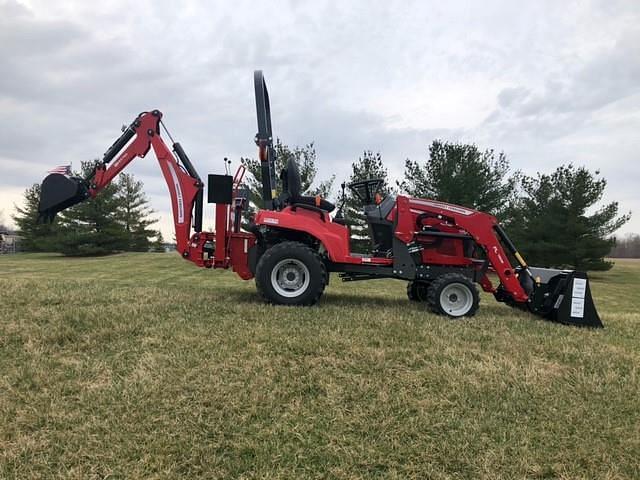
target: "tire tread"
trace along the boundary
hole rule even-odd
[[[317,303],[323,292],[326,285],[326,281],[327,273],[326,266],[317,252],[304,243],[292,241],[285,241],[276,244],[267,249],[258,261],[256,268],[255,282],[258,293],[263,300],[272,304],[281,304],[275,299],[270,296],[262,277],[263,269],[272,262],[274,257],[279,257],[284,253],[288,255],[294,253],[298,252],[309,256],[321,273],[321,282],[314,292],[312,297],[296,305],[312,305]]]
[[[449,316],[441,307],[439,301],[440,292],[448,283],[461,283],[469,287],[472,293],[474,300],[470,310],[464,316],[470,317],[475,315],[479,307],[480,298],[478,290],[475,284],[466,276],[459,273],[451,272],[440,276],[433,281],[430,286],[427,293],[427,303],[430,309],[436,314]],[[454,319],[458,317],[450,317]]]

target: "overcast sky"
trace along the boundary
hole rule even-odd
[[[271,95],[274,134],[290,145],[316,144],[321,179],[335,173],[340,183],[364,148],[380,151],[393,177],[401,176],[405,158],[426,160],[428,146],[434,138],[477,143],[480,147],[504,150],[513,167],[528,173],[549,172],[562,163],[571,162],[600,170],[608,182],[607,200],[619,200],[622,212],[633,211],[633,219],[621,232],[640,232],[640,9],[639,1],[467,2],[352,1],[224,2],[0,0],[0,206],[6,222],[26,186],[41,181],[50,167],[100,157],[119,134],[121,124],[128,123],[141,111],[159,108],[174,138],[180,141],[202,175],[222,172],[225,155],[234,161],[256,153],[252,138],[256,132],[252,71],[263,69]],[[143,181],[166,238],[173,238],[169,198],[154,156],[135,160],[128,169]],[[210,211],[204,226],[213,224]]]

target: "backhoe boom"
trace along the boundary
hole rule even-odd
[[[124,131],[122,135],[116,140],[86,178],[68,177],[58,174],[49,175],[43,182],[39,209],[41,217],[52,220],[56,213],[84,200],[95,197],[136,157],[144,157],[153,148],[170,193],[177,247],[182,256],[197,262],[202,261],[201,255],[193,256],[191,251],[200,243],[202,224],[203,196],[203,183],[192,164],[179,143],[173,143],[173,153],[160,136],[160,128],[162,113],[158,110],[141,113]],[[191,236],[192,219],[195,233],[193,240]]]

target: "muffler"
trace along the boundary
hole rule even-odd
[[[38,209],[39,215],[39,221],[52,222],[58,212],[83,201],[90,197],[88,187],[85,181],[79,177],[70,177],[60,174],[55,173],[47,176],[42,182]]]
[[[586,272],[528,267],[535,282],[529,306],[532,312],[549,320],[565,324],[597,328],[604,328],[595,306],[591,294],[588,277]]]

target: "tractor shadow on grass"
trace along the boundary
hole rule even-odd
[[[400,307],[407,308],[426,308],[426,305],[421,305],[417,303],[411,302],[407,299],[402,297],[394,298],[385,296],[365,295],[361,295],[346,293],[329,292],[331,293],[324,293],[316,305],[320,307],[334,307],[338,306],[345,307],[380,308],[396,308]],[[266,303],[255,290],[241,290],[229,289],[224,293],[225,301],[233,304],[252,305],[265,305]],[[290,308],[300,308],[297,305]]]
[[[355,306],[368,308],[375,307],[381,307],[396,308],[402,306],[408,307],[415,306],[419,306],[417,303],[409,302],[409,300],[401,297],[393,298],[384,296],[366,295],[359,295],[347,293],[339,293],[331,292],[323,295],[317,304],[324,306]]]

